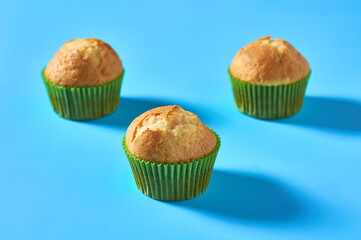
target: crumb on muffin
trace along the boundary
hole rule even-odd
[[[128,128],[126,134],[126,143],[129,150],[132,154],[139,158],[154,162],[169,162],[171,163],[196,159],[204,156],[212,151],[216,147],[217,140],[213,132],[207,126],[202,123],[198,117],[194,114],[185,110],[178,106],[174,105],[155,108],[142,114],[133,121]]]
[[[242,81],[248,82],[252,84],[267,85],[272,85],[287,84],[295,82],[307,76],[310,71],[310,66],[307,60],[288,42],[280,38],[271,39],[271,37],[267,36],[255,41],[242,48],[235,56],[230,66],[230,73],[236,78]]]
[[[92,38],[87,38],[83,39],[78,39],[70,40],[62,46],[45,68],[45,75],[47,79],[55,84],[63,86],[81,87],[86,86],[94,86],[103,84],[112,81],[123,73],[122,63],[117,54],[108,44],[100,40]]]

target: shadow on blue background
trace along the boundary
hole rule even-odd
[[[180,206],[199,210],[229,218],[233,220],[246,220],[268,222],[274,222],[289,221],[304,218],[308,210],[306,207],[289,188],[279,182],[268,177],[256,174],[251,174],[243,172],[236,172],[217,170],[215,169],[212,174],[211,184],[204,193],[198,197],[185,201],[170,203]]]
[[[304,102],[302,109],[298,114],[290,118],[277,120],[275,121],[282,123],[292,124],[304,126],[326,130],[343,131],[358,133],[361,133],[361,103],[352,100],[329,97],[306,96]]]
[[[93,120],[87,121],[87,123],[94,124],[107,125],[117,127],[122,127],[127,128],[129,125],[136,117],[149,110],[160,106],[173,105],[178,105],[188,111],[195,113],[202,121],[206,119],[206,123],[208,123],[218,114],[210,114],[214,111],[210,111],[201,106],[196,106],[198,104],[181,102],[172,100],[139,98],[121,97],[119,105],[115,112],[109,115],[102,118]]]

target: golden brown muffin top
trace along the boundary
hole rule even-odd
[[[126,133],[126,144],[130,152],[137,157],[143,159],[154,162],[168,162],[172,163],[196,159],[204,156],[209,153],[215,148],[217,141],[215,135],[207,126],[202,123],[198,117],[194,114],[185,110],[178,106],[174,105],[155,108],[148,111],[137,117],[129,126]]]
[[[108,44],[100,40],[92,38],[86,38],[84,39],[75,39],[69,41],[63,45],[46,67],[45,71],[45,75],[48,80],[58,85],[65,86],[79,87],[88,86],[94,86],[106,83],[112,81],[123,73],[122,63],[117,54]]]
[[[252,84],[267,85],[272,85],[287,84],[295,82],[307,76],[310,71],[310,67],[308,61],[288,42],[280,38],[271,39],[268,35],[255,41],[242,48],[235,56],[230,66],[230,72],[235,78]]]

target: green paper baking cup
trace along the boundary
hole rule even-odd
[[[302,106],[307,85],[311,72],[305,77],[302,79],[293,83],[273,86],[258,85],[252,84],[239,80],[232,75],[228,69],[231,81],[235,104],[238,110],[252,117],[263,119],[278,119],[292,116],[299,112]]]
[[[60,116],[67,119],[76,120],[86,120],[99,118],[109,114],[116,110],[119,104],[120,98],[120,91],[124,72],[118,77],[110,82],[96,86],[82,87],[73,87],[57,85],[48,80],[45,76],[45,67],[41,73],[53,110]]]
[[[127,146],[125,136],[122,144],[126,155],[130,164],[137,187],[145,195],[157,200],[166,201],[179,201],[193,198],[201,194],[205,191],[209,184],[213,168],[218,151],[220,147],[220,137],[214,132],[217,139],[216,147],[208,154],[201,158],[185,162],[173,163],[157,163],[138,158],[130,152]]]

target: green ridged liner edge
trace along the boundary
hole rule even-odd
[[[138,158],[131,153],[127,147],[125,138],[124,136],[122,144],[126,155],[130,164],[137,187],[145,195],[157,200],[166,201],[179,201],[193,198],[201,194],[205,191],[209,184],[213,168],[221,143],[219,136],[213,131],[217,139],[217,143],[214,149],[208,154],[201,158],[185,162],[170,164],[172,163],[155,163],[142,159]]]
[[[255,118],[266,119],[275,119],[286,118],[294,115],[299,112],[302,107],[305,93],[311,71],[302,79],[290,84],[271,86],[258,85],[247,83],[236,78],[231,74],[229,68],[228,71],[231,81],[235,104],[238,110],[246,114]]]
[[[120,76],[110,82],[96,86],[84,87],[76,87],[62,86],[54,84],[45,77],[45,68],[40,72],[45,86],[53,109],[58,115],[64,118],[74,120],[87,120],[100,118],[115,111],[119,104],[120,98],[120,91],[124,74],[124,70]]]

